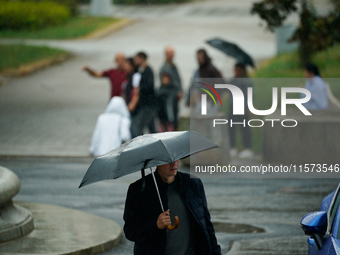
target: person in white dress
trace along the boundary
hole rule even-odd
[[[126,104],[123,98],[115,96],[111,99],[104,113],[99,116],[96,125],[89,150],[90,154],[97,157],[105,154],[117,147],[121,145],[122,143],[131,139],[131,135],[130,128],[131,125],[130,114]]]

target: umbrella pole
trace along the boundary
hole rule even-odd
[[[159,191],[157,183],[155,178],[154,173],[150,167],[151,174],[152,174],[155,185],[159,199],[162,210],[162,212],[164,212],[164,208],[163,205]]]

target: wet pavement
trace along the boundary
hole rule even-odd
[[[15,204],[27,209],[33,214],[34,226],[34,230],[28,234],[20,238],[15,239],[8,242],[0,243],[0,254],[6,255],[13,254],[30,254],[35,255],[39,254],[43,255],[50,254],[66,254],[70,255],[79,254],[94,254],[111,249],[119,244],[122,236],[122,229],[113,221],[87,213],[63,207],[46,204],[40,204],[28,202],[15,202]]]
[[[222,248],[223,254],[307,254],[307,238],[299,226],[300,219],[307,213],[318,210],[322,198],[335,189],[339,181],[338,179],[246,179],[211,178],[203,179],[209,207],[212,216],[212,220],[216,225],[218,240]],[[66,158],[1,158],[0,164],[14,171],[21,180],[22,187],[20,192],[13,200],[40,203],[47,203],[79,210],[112,220],[123,226],[123,217],[124,203],[128,185],[140,177],[139,173],[129,175],[117,180],[106,181],[90,185],[81,189],[78,186],[92,160],[91,158],[74,159]],[[133,244],[123,237],[121,245],[102,254],[132,254]],[[181,169],[188,172],[187,168]]]
[[[19,201],[50,204],[79,210],[115,221],[122,227],[124,204],[128,185],[140,177],[139,172],[113,181],[107,181],[91,185],[79,190],[78,186],[92,159],[87,157],[91,138],[98,115],[103,112],[108,101],[109,85],[108,80],[91,78],[80,69],[85,65],[89,65],[95,69],[102,70],[112,66],[112,58],[115,53],[122,51],[130,56],[143,49],[150,55],[150,62],[155,71],[157,80],[157,73],[163,61],[163,48],[170,43],[176,48],[176,61],[182,76],[184,89],[188,87],[190,77],[196,67],[195,52],[199,47],[207,48],[215,63],[226,77],[230,77],[234,60],[207,46],[205,40],[217,36],[227,39],[238,44],[258,61],[273,56],[275,52],[275,35],[268,32],[259,26],[259,18],[246,14],[253,0],[232,1],[206,0],[179,5],[161,6],[149,6],[141,8],[116,6],[114,15],[136,19],[135,23],[105,38],[97,39],[54,41],[55,40],[28,40],[23,43],[56,47],[70,51],[74,56],[68,61],[25,77],[20,77],[6,80],[0,87],[0,156],[0,164],[14,171],[21,180],[22,189],[14,200]],[[322,198],[336,188],[339,179],[244,179],[212,178],[203,180],[212,217],[218,231],[217,237],[224,254],[307,254],[307,238],[299,226],[300,219],[307,213],[318,210]],[[132,254],[133,244],[123,237],[121,245],[103,254]],[[22,40],[0,40],[0,43],[22,43]],[[182,104],[181,113],[185,115],[185,109]],[[291,18],[292,23],[296,21],[296,16]],[[321,3],[327,0],[315,1]]]

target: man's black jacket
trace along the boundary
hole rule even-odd
[[[154,75],[152,69],[148,66],[147,65],[141,74],[141,78],[139,87],[140,89],[140,98],[137,107],[146,107],[144,106],[154,107],[155,105],[155,100],[154,81]]]
[[[163,255],[165,251],[166,241],[166,229],[161,230],[157,228],[157,220],[162,211],[155,186],[151,174],[145,177],[145,189],[141,192],[142,188],[143,178],[137,181],[129,186],[128,192],[125,205],[124,218],[125,223],[124,227],[124,231],[127,239],[135,242],[134,255]],[[189,174],[178,172],[176,176],[179,181],[179,190],[181,197],[194,217],[195,221],[194,228],[191,232],[195,233],[196,255],[220,255],[221,251],[220,247],[217,243],[213,226],[211,222],[204,190],[201,180],[197,178],[190,178]],[[163,183],[156,170],[155,175],[158,185],[165,210],[168,210],[167,188],[169,184]]]

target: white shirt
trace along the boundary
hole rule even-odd
[[[132,84],[134,88],[138,88],[140,84],[141,76],[142,78],[141,73],[137,72],[133,74],[132,80]]]

